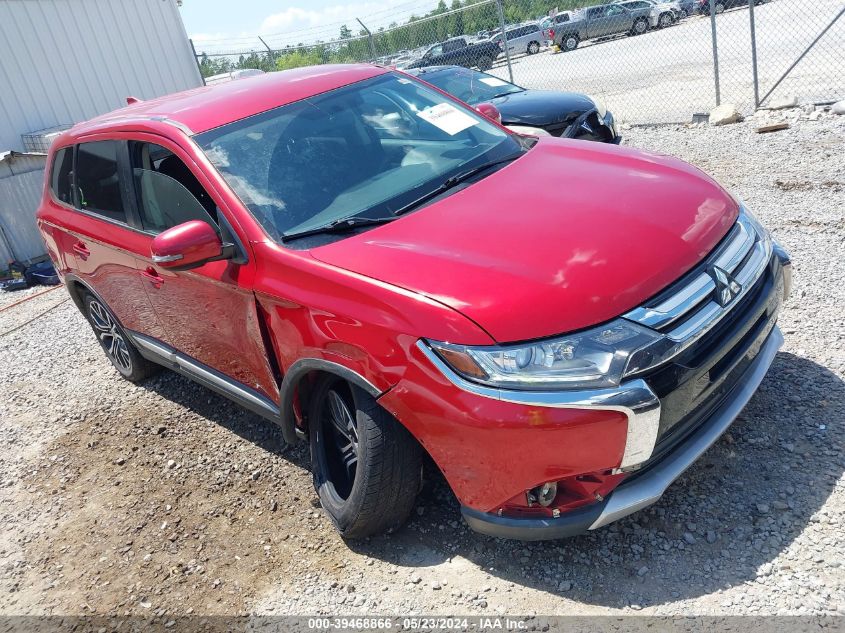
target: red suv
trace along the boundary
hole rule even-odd
[[[360,537],[397,528],[412,510],[426,454],[436,464],[456,495],[469,526],[486,534],[523,539],[557,538],[597,528],[655,502],[673,481],[722,434],[756,390],[782,342],[775,320],[791,285],[790,260],[744,207],[705,174],[675,159],[613,146],[515,135],[423,81],[379,67],[350,64],[280,72],[142,102],[74,127],[54,142],[38,222],[53,260],[112,363],[127,380],[141,381],[162,365],[186,375],[280,425],[288,442],[310,441],[315,485],[323,507],[344,537]]]

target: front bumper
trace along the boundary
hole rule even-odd
[[[621,138],[617,132],[615,120],[611,112],[607,112],[603,118],[599,116],[598,110],[591,109],[584,112],[569,124],[559,124],[545,127],[546,131],[553,136],[557,137],[620,144]]]
[[[602,501],[566,513],[557,518],[512,518],[483,512],[467,507],[462,507],[462,513],[469,526],[477,532],[497,537],[524,540],[545,540],[569,537],[602,527],[657,502],[668,487],[712,445],[728,428],[754,394],[766,374],[783,342],[781,331],[775,326],[757,350],[753,361],[731,391],[705,421],[679,445],[661,459],[623,483]]]

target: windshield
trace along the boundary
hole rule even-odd
[[[524,89],[499,78],[482,72],[464,68],[449,68],[432,72],[420,73],[421,78],[470,105],[475,105],[508,94],[525,91]]]
[[[284,235],[305,231],[352,216],[385,217],[442,184],[444,179],[482,163],[512,155],[521,149],[519,142],[480,115],[468,110],[414,79],[389,73],[274,109],[198,135],[195,139],[213,164],[273,239],[280,241]]]

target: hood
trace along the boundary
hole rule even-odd
[[[545,127],[565,123],[570,123],[584,112],[595,108],[594,102],[585,95],[576,93],[534,90],[526,90],[519,92],[498,97],[490,101],[500,110],[503,124],[517,124],[538,127]]]
[[[641,304],[691,269],[714,248],[737,219],[737,204],[718,184],[693,167],[675,159],[613,146],[546,137],[520,158],[472,185],[398,220],[312,250],[311,255],[323,262],[428,296],[465,314],[500,342],[513,342],[565,333],[607,321]]]

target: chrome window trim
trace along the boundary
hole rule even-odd
[[[449,367],[423,340],[418,340],[417,347],[434,366],[456,387],[471,393],[503,402],[540,407],[608,410],[623,413],[628,420],[625,448],[620,462],[613,472],[632,469],[650,458],[654,450],[657,440],[661,409],[660,401],[644,380],[640,379],[631,380],[615,388],[569,391],[521,391],[496,388],[477,384],[462,377]]]

